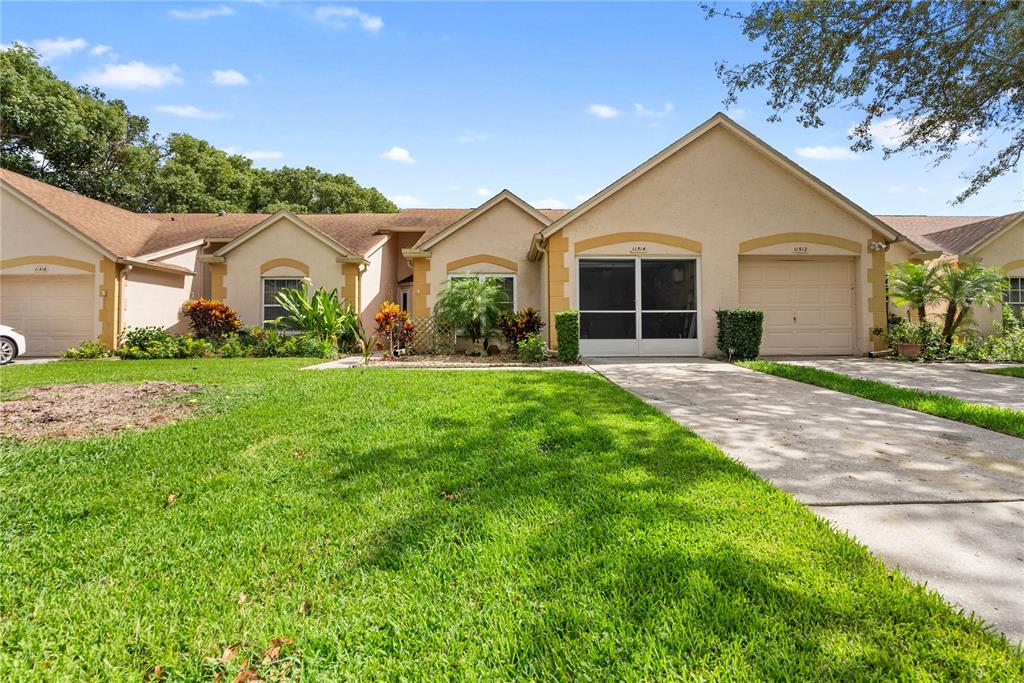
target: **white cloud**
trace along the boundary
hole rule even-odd
[[[284,157],[284,153],[279,150],[253,150],[251,151],[243,152],[242,155],[253,160],[265,160],[280,159]]]
[[[470,129],[465,129],[457,140],[461,143],[469,143],[487,140],[490,136],[488,134]]]
[[[42,61],[48,61],[69,55],[80,50],[85,49],[88,45],[87,41],[82,38],[77,38],[71,39],[63,37],[56,38],[45,38],[34,41],[28,44],[39,54]]]
[[[830,146],[819,145],[810,147],[799,147],[795,150],[797,155],[804,158],[822,160],[849,160],[858,158],[856,154],[848,148],[843,146]]]
[[[99,44],[94,46],[90,50],[90,54],[94,56],[105,56],[112,59],[117,56],[112,50],[111,46]]]
[[[387,159],[389,160],[407,164],[414,164],[415,160],[407,149],[398,146],[394,146],[380,155],[382,159]]]
[[[423,203],[421,199],[417,197],[409,195],[395,195],[389,198],[401,208],[406,208],[419,206]]]
[[[199,119],[206,119],[211,120],[225,118],[226,114],[219,112],[211,112],[202,110],[190,104],[188,105],[158,105],[154,108],[160,112],[184,118]]]
[[[234,69],[216,69],[211,72],[211,82],[216,85],[223,86],[234,86],[247,85],[249,82],[246,76]]]
[[[672,113],[674,109],[674,104],[668,101],[661,110],[650,109],[639,103],[635,103],[634,106],[635,114],[640,117],[655,118],[662,118],[666,117]]]
[[[601,189],[598,189],[588,194],[578,194],[574,195],[574,199],[578,202],[582,202],[585,201],[596,194]]]
[[[351,20],[356,20],[365,31],[372,33],[378,33],[384,25],[381,17],[367,14],[353,7],[333,6],[322,6],[315,9],[314,16],[317,21],[336,28],[346,28]]]
[[[488,198],[496,194],[493,190],[487,188],[481,187],[476,190],[475,192],[476,196]]]
[[[205,7],[190,9],[174,9],[167,12],[171,17],[183,20],[203,20],[217,17],[235,15],[234,9],[225,3],[215,7]]]
[[[610,105],[594,103],[588,106],[586,112],[598,118],[605,119],[609,119],[619,117],[622,113],[616,108]]]
[[[175,65],[165,66],[151,66],[141,62],[135,61],[124,64],[109,64],[99,71],[93,70],[81,75],[80,80],[93,86],[130,89],[162,88],[167,85],[182,83],[179,66]]]
[[[456,191],[460,189],[458,185],[448,185],[447,188],[450,191]]]
[[[725,112],[728,116],[737,121],[742,120],[748,116],[749,111],[741,108],[736,108],[734,109],[730,109]]]
[[[561,199],[553,197],[547,197],[536,201],[530,202],[533,206],[540,208],[563,209],[568,207]]]
[[[902,141],[906,134],[905,128],[906,124],[900,119],[894,117],[887,119],[873,121],[869,128],[869,134],[879,143],[886,146],[897,145]]]

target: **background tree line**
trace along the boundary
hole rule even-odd
[[[253,167],[252,160],[239,154],[229,154],[192,135],[177,132],[164,138],[150,132],[148,118],[131,113],[121,99],[108,100],[102,91],[87,86],[75,87],[38,63],[38,55],[29,48],[17,45],[0,52],[0,166],[133,212],[271,212],[284,208],[300,213],[393,212],[399,209],[376,188],[364,188],[349,175],[328,173],[312,167],[269,169]]]

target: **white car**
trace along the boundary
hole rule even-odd
[[[25,337],[17,332],[12,328],[8,326],[0,324],[0,365],[10,364],[17,357],[24,354],[27,350]]]

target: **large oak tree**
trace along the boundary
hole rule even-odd
[[[375,188],[364,188],[349,175],[328,173],[311,167],[269,169],[255,168],[247,157],[227,153],[192,135],[177,133],[161,138],[150,133],[148,118],[130,113],[122,100],[108,100],[99,89],[72,86],[38,63],[38,57],[31,49],[17,44],[0,52],[0,166],[78,193],[134,211],[179,212],[269,212],[283,207],[301,213],[394,212],[398,208]]]
[[[940,164],[966,143],[992,150],[978,168],[963,177],[970,182],[955,201],[962,202],[995,178],[1017,168],[1024,149],[1024,1],[959,0],[946,2],[881,0],[859,2],[786,0],[755,3],[738,11],[704,3],[706,16],[739,19],[745,37],[762,45],[766,58],[746,64],[717,63],[717,72],[727,87],[726,105],[735,103],[741,91],[767,89],[771,120],[780,120],[782,113],[797,109],[796,120],[808,127],[822,127],[826,110],[838,107],[859,111],[860,121],[850,132],[853,151],[869,150],[875,145],[878,130],[885,131],[884,156],[908,151],[931,156]]]

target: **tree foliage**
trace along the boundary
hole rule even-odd
[[[472,276],[451,279],[438,295],[434,311],[439,319],[451,324],[462,333],[467,334],[473,343],[482,339],[486,342],[488,336],[496,330],[502,303],[505,297],[505,290],[500,280],[493,277],[479,278]]]
[[[927,315],[926,308],[939,299],[938,281],[942,273],[941,264],[920,264],[909,262],[903,262],[895,265],[889,273],[889,293],[892,300],[897,306],[905,306],[913,309],[917,312],[919,321],[924,321]]]
[[[175,133],[163,138],[150,133],[148,118],[130,113],[122,100],[108,100],[100,90],[84,86],[76,88],[39,64],[37,54],[27,46],[15,45],[0,53],[0,165],[19,173],[133,211],[178,212],[271,212],[283,208],[299,213],[395,212],[398,208],[375,188],[362,188],[351,175],[327,173],[312,167],[270,169],[254,168],[250,158],[225,152],[190,134]]]
[[[705,15],[740,19],[745,37],[761,42],[767,58],[738,66],[719,61],[716,72],[727,87],[726,105],[735,103],[740,92],[764,87],[768,92],[769,121],[781,120],[781,113],[797,108],[796,120],[808,127],[822,127],[824,111],[835,106],[857,111],[864,118],[849,132],[855,152],[872,149],[879,128],[885,131],[883,149],[884,157],[906,151],[932,156],[938,165],[965,143],[1000,147],[977,170],[964,176],[970,183],[955,200],[960,203],[998,176],[1014,170],[1024,153],[1024,5],[1020,0],[957,0],[948,2],[872,0],[862,2],[785,0],[753,3],[747,11],[720,10],[705,2]]]

